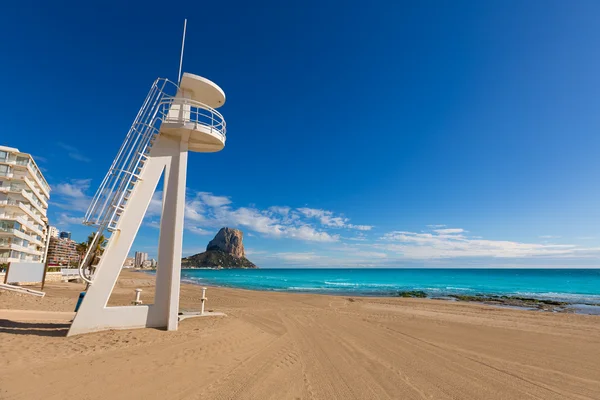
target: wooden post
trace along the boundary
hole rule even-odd
[[[7,284],[8,276],[11,263],[8,263],[5,274],[4,281],[4,282],[2,283]]]
[[[48,263],[47,258],[44,264],[44,269],[42,281],[41,288],[40,290],[42,291],[44,290],[46,275],[48,268]]]

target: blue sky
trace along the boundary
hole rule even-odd
[[[594,1],[321,2],[190,2],[168,9],[163,3],[103,2],[94,6],[80,3],[23,1],[0,5],[0,70],[4,95],[0,99],[0,143],[34,154],[52,187],[49,220],[81,240],[91,231],[80,224],[81,217],[116,153],[151,83],[159,76],[176,79],[183,18],[189,18],[184,69],[216,81],[227,94],[227,104],[220,109],[229,125],[226,148],[217,154],[189,154],[184,255],[199,252],[222,225],[242,228],[250,259],[263,267],[323,266],[600,266],[600,156],[600,51],[599,3]],[[157,236],[155,203],[133,248],[155,254]]]

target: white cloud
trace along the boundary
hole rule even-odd
[[[312,252],[282,252],[255,256],[252,258],[264,263],[278,265],[306,266],[322,268],[327,267],[327,268],[358,267],[370,267],[381,266],[377,263],[382,259],[377,260],[373,260],[373,254],[367,254],[363,255],[359,254],[355,254],[350,257],[342,257],[320,254]]]
[[[231,200],[227,197],[223,196],[216,196],[211,193],[205,192],[200,192],[199,191],[198,196],[206,205],[213,207],[219,207],[230,204]]]
[[[286,227],[284,230],[284,235],[287,237],[303,240],[309,241],[328,242],[334,242],[339,240],[339,235],[332,235],[326,232],[322,231],[318,231],[314,228],[306,225],[299,227]]]
[[[280,238],[291,238],[306,241],[329,242],[337,241],[340,237],[328,233],[300,220],[297,216],[292,213],[290,207],[274,206],[263,210],[253,207],[233,207],[231,199],[225,196],[219,196],[206,192],[199,192],[192,199],[187,201],[185,210],[186,220],[186,225],[192,224],[197,228],[230,226],[243,228],[269,237]]]
[[[289,215],[291,208],[286,206],[272,206],[267,209],[273,213],[278,214],[285,216]]]
[[[254,206],[234,207],[231,198],[227,196],[219,196],[209,192],[198,192],[186,199],[185,210],[185,227],[187,231],[199,235],[209,235],[212,230],[206,228],[219,228],[225,226],[236,227],[272,238],[287,238],[310,242],[321,242],[328,243],[340,241],[340,235],[329,232],[331,228],[343,228],[356,230],[361,232],[370,230],[371,226],[350,224],[348,218],[335,215],[330,211],[305,208],[295,210],[287,206],[274,206],[264,209],[260,209]],[[53,187],[57,200],[55,204],[59,207],[70,210],[81,211],[87,210],[91,200],[87,193],[91,183],[91,179],[81,179],[57,184]],[[160,228],[160,216],[162,212],[162,203],[163,191],[157,191],[153,195],[148,207],[143,224],[149,227]],[[62,221],[63,225],[69,220],[63,217]],[[356,238],[363,237],[362,232]],[[70,221],[74,221],[74,216]]]
[[[193,233],[197,235],[209,235],[213,233],[204,229],[192,226],[186,226],[186,229],[192,233]]]
[[[447,228],[443,229],[436,229],[433,231],[441,235],[450,234],[458,234],[466,232],[465,230],[458,228]]]
[[[70,145],[65,144],[59,142],[58,145],[64,149],[67,150],[67,155],[71,158],[78,161],[87,162],[87,163],[91,162],[91,159],[82,154],[78,149]]]
[[[67,226],[75,224],[79,225],[83,223],[83,218],[81,217],[77,217],[69,215],[65,213],[60,213],[57,220],[56,225],[64,227]]]
[[[90,186],[91,179],[77,179],[57,184],[52,186],[52,204],[53,204],[61,208],[73,211],[80,211],[84,212],[88,209],[91,199],[86,193]]]
[[[313,218],[319,220],[322,225],[326,227],[336,228],[340,228],[355,229],[365,231],[371,230],[374,226],[364,225],[356,225],[348,223],[349,219],[345,217],[341,216],[335,216],[333,212],[328,210],[308,208],[298,208],[297,210],[307,218]]]
[[[206,220],[204,216],[205,209],[204,205],[200,199],[197,197],[192,200],[186,202],[185,212],[185,216],[186,220],[192,221],[195,223],[200,223]]]
[[[91,179],[76,179],[66,183],[60,183],[52,187],[53,194],[63,195],[68,197],[77,198],[87,198],[87,195],[85,193],[88,189],[90,187]]]
[[[146,217],[158,216],[161,215],[162,211],[162,202],[163,192],[161,191],[156,191],[153,195],[153,196],[150,202],[146,213]]]
[[[403,231],[396,231],[385,234],[381,239],[385,243],[376,245],[376,247],[399,254],[406,258],[420,259],[439,258],[475,257],[514,258],[553,256],[574,256],[581,252],[588,252],[595,249],[585,249],[572,245],[542,244],[495,240],[488,240],[465,237],[461,233],[466,231],[459,229],[451,229],[449,230],[436,230],[432,233],[419,233]]]
[[[245,252],[246,256],[253,255],[263,255],[268,254],[268,252],[263,250],[258,250],[247,248],[245,248]]]
[[[364,225],[358,225],[348,224],[347,227],[351,229],[354,229],[362,231],[370,231],[373,227],[374,226]]]
[[[284,252],[282,253],[274,253],[271,257],[279,259],[283,261],[286,261],[294,263],[297,262],[303,262],[312,261],[320,258],[324,258],[324,256],[317,255],[312,252],[297,253],[291,252]]]

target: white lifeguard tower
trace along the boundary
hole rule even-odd
[[[68,336],[101,330],[152,327],[162,327],[176,331],[178,323],[181,261],[184,216],[187,162],[188,152],[217,152],[225,147],[226,126],[224,118],[216,109],[225,104],[225,94],[219,86],[207,79],[190,73],[184,73],[179,84],[160,78],[155,81],[111,167],[93,199],[84,219],[84,224],[96,226],[98,230],[89,249],[93,249],[104,231],[112,233],[93,276],[87,274],[83,267],[89,257],[89,252],[80,266],[80,276],[90,285],[74,319]],[[118,307],[108,307],[107,303],[163,172],[164,176],[163,203],[160,227],[156,289],[154,304]]]

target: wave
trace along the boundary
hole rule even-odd
[[[342,282],[328,281],[324,281],[325,285],[344,287],[370,288],[394,288],[398,289],[401,288],[401,285],[395,284],[387,284],[369,283],[365,283],[347,282],[349,283]]]
[[[324,281],[325,284],[334,286],[351,287],[356,287],[360,285],[361,284],[355,283],[336,282],[328,281]]]

